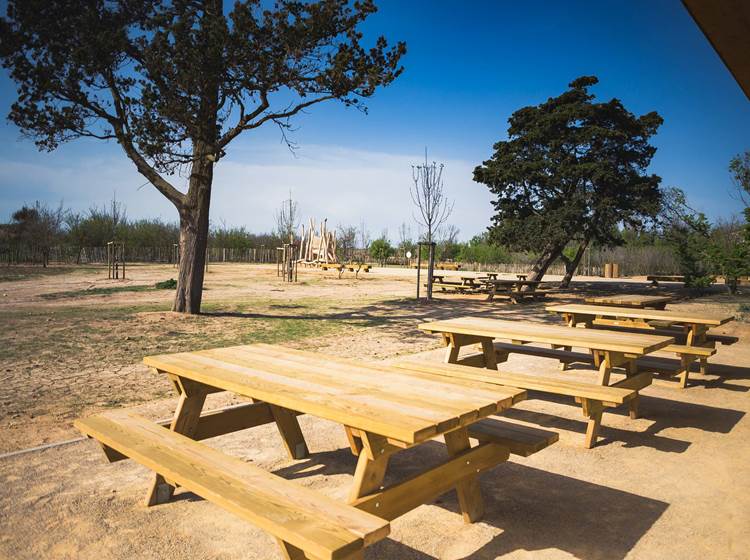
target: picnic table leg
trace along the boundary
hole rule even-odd
[[[295,414],[291,411],[285,408],[278,406],[269,404],[274,419],[283,441],[285,447],[289,455],[293,459],[301,459],[307,457],[309,453],[306,443]]]
[[[492,339],[485,339],[481,343],[484,359],[485,368],[492,370],[497,370],[497,359],[494,346]]]
[[[609,385],[612,364],[610,352],[605,352],[601,353],[595,350],[595,355],[599,355],[598,361],[595,356],[595,364],[597,363],[599,372],[598,380],[598,384],[604,386]]]
[[[554,349],[562,349],[567,352],[571,352],[572,348],[573,347],[555,344],[552,344],[551,347]],[[568,368],[568,363],[561,359],[559,362],[558,366],[561,371],[566,371]]]
[[[170,426],[172,431],[191,437],[195,434],[200,416],[209,388],[204,385],[185,379],[175,377],[171,379],[176,387],[180,392],[180,396],[175,415]],[[170,501],[177,486],[165,480],[162,475],[156,474],[151,488],[146,498],[146,506],[152,506]]]
[[[707,373],[707,367],[708,361],[707,363],[707,358],[700,358],[699,361],[699,370],[702,375],[706,375]]]
[[[470,523],[480,520],[484,514],[484,505],[477,475],[472,475],[466,477],[456,484],[456,488],[459,504],[462,512],[463,518],[466,523]],[[449,455],[452,457],[470,448],[470,443],[466,427],[449,432],[445,433],[444,436]]]
[[[628,402],[629,410],[629,417],[632,419],[637,419],[639,416],[640,393],[636,392],[633,398]],[[626,365],[626,376],[630,377],[639,373],[639,368],[637,363],[635,359],[629,360]]]
[[[581,401],[583,413],[588,419],[588,423],[584,443],[586,448],[592,448],[596,443],[603,412],[603,406],[601,402],[583,398]]]
[[[354,476],[354,483],[349,495],[349,503],[353,502],[358,499],[380,489],[386,472],[390,455],[395,451],[384,437],[367,432],[360,432],[362,446]]]
[[[688,380],[690,369],[694,359],[692,356],[684,355],[685,354],[681,355],[680,354],[681,370],[678,376],[679,378],[679,385],[681,389],[686,388]]]
[[[355,435],[350,427],[344,425],[346,435],[353,455],[358,456],[362,450],[362,440],[359,434]]]

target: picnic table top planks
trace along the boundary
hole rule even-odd
[[[674,338],[649,334],[629,333],[591,329],[574,329],[564,326],[467,316],[458,318],[420,324],[418,328],[426,332],[458,334],[483,338],[551,344],[597,350],[641,355],[653,352],[674,343]]]
[[[425,441],[437,435],[463,426],[506,409],[525,397],[524,390],[488,384],[470,383],[424,374],[417,383],[414,376],[391,366],[378,365],[264,344],[255,344],[145,357],[143,363],[160,371],[259,400],[288,409],[309,414],[410,444]]]
[[[602,306],[578,304],[564,304],[545,307],[547,311],[562,314],[568,314],[650,320],[661,320],[689,324],[705,325],[709,327],[720,326],[735,319],[730,315],[708,315],[704,313],[674,310],[664,310],[629,308],[612,306]]]
[[[662,306],[671,301],[671,296],[644,295],[638,294],[614,294],[616,295],[596,296],[585,297],[585,303],[597,305],[610,305],[628,307],[638,307],[638,308]]]

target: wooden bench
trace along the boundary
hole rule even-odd
[[[660,281],[667,282],[684,282],[686,277],[679,275],[647,275],[646,279],[651,282],[653,286],[658,286]]]
[[[711,348],[672,344],[663,348],[661,351],[675,353],[679,359],[679,363],[668,362],[657,356],[645,356],[636,360],[636,367],[638,372],[649,371],[679,378],[680,388],[686,388],[691,365],[695,360],[699,361],[701,374],[706,372],[706,359],[715,354],[716,350]],[[518,345],[498,342],[494,344],[498,362],[506,361],[509,353],[516,353],[560,360],[560,364],[579,363],[593,363],[593,357],[589,354],[574,352],[564,349],[552,349],[526,345]],[[473,361],[477,362],[484,357],[480,354],[474,354]]]
[[[327,271],[329,269],[340,271],[344,269],[344,266],[339,264],[321,264],[320,266],[321,270]]]
[[[468,426],[468,435],[482,443],[496,443],[507,447],[511,454],[527,457],[546,448],[559,440],[559,434],[553,431],[517,424],[495,418],[486,418]]]
[[[260,527],[277,538],[286,558],[299,559],[308,558],[324,560],[347,559],[361,559],[364,548],[386,537],[390,531],[387,521],[272,474],[240,459],[228,456],[212,448],[163,427],[127,410],[119,410],[75,421],[75,426],[86,435],[99,440],[109,458],[126,456],[161,475],[167,480],[186,489]]]
[[[654,334],[674,337],[677,341],[681,343],[685,342],[687,335],[684,330],[678,327],[671,327],[666,325],[666,322],[651,321],[648,327],[630,327],[622,325],[606,324],[601,321],[594,320],[594,324],[598,326],[605,326],[608,330],[612,330],[621,332],[640,333],[647,331]],[[712,345],[719,343],[723,345],[731,345],[738,342],[739,338],[735,336],[710,333],[705,334],[705,341]]]
[[[630,418],[638,418],[638,391],[651,383],[651,374],[646,372],[640,373],[608,386],[597,385],[555,378],[501,371],[485,372],[471,365],[473,356],[469,356],[468,360],[457,363],[439,363],[419,361],[413,358],[400,361],[393,365],[402,369],[483,382],[571,397],[581,404],[583,414],[588,420],[584,446],[590,448],[595,445],[604,409],[608,407],[616,407],[628,403]]]

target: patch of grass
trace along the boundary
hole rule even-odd
[[[171,289],[176,289],[177,285],[177,281],[171,277],[169,280],[162,281],[155,284],[155,288],[158,289],[168,290]]]
[[[148,285],[134,285],[128,286],[105,287],[67,291],[48,293],[39,295],[43,299],[50,300],[87,297],[92,296],[104,296],[124,292],[140,292],[156,290],[156,288]]]
[[[18,266],[0,266],[0,282],[10,282],[42,277],[83,272],[89,272],[96,267],[79,266],[75,267],[67,266],[53,266],[45,268],[41,266],[23,265]]]

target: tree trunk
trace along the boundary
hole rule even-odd
[[[548,268],[561,254],[563,247],[552,247],[542,252],[542,253],[532,267],[532,275],[529,281],[542,281],[543,278]],[[529,286],[526,286],[522,289],[526,290]]]
[[[571,260],[565,260],[565,265],[566,271],[560,285],[561,288],[568,288],[574,274],[578,267],[587,247],[588,247],[589,241],[585,240],[579,247],[573,259]]]
[[[200,313],[209,227],[209,212],[211,189],[213,174],[213,163],[203,158],[199,158],[193,164],[186,204],[180,210],[180,254],[179,269],[173,311],[194,314]],[[197,154],[206,153],[199,144],[196,148]]]

